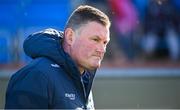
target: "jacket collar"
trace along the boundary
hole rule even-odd
[[[23,47],[26,54],[27,55],[34,59],[34,58],[41,57],[46,57],[57,63],[57,64],[62,66],[69,75],[75,80],[81,81],[80,80],[80,73],[76,65],[72,59],[68,54],[64,52],[64,50],[62,46],[63,34],[63,32],[55,30],[50,28],[51,29],[46,29],[46,30],[34,33],[27,37],[24,42]],[[90,80],[92,83],[95,75],[96,70],[92,71],[86,70],[91,74],[91,78]]]

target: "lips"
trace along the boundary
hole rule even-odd
[[[91,55],[97,57],[101,60],[103,59],[104,54],[99,53],[95,53],[97,54]]]
[[[98,59],[102,60],[102,56],[96,55],[92,55],[95,57],[100,58]]]

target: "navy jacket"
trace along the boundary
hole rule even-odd
[[[94,106],[91,91],[92,84],[95,74],[96,70],[92,71],[86,70],[84,74],[81,76],[79,71],[76,65],[68,54],[64,52],[61,44],[63,35],[63,33],[53,29],[48,29],[43,31],[35,33],[31,35],[25,40],[23,45],[25,53],[33,59],[30,63],[15,73],[11,78],[9,82],[6,94],[6,100],[5,107],[6,109],[13,108],[26,108],[30,109],[32,108],[41,109],[39,108],[48,109],[75,109],[79,108],[86,109],[94,109]]]

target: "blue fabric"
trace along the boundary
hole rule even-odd
[[[81,79],[80,73],[75,64],[69,55],[65,53],[61,45],[63,33],[53,29],[49,29],[47,30],[30,35],[24,42],[24,50],[27,55],[34,59],[32,62],[15,73],[11,78],[9,82],[6,94],[6,102],[5,107],[6,109],[13,108],[18,109],[22,108],[26,108],[30,109],[32,108],[41,109],[39,108],[48,109],[67,109],[86,108],[89,103],[87,99],[91,97],[85,97],[82,84],[80,79]],[[95,74],[95,71],[90,71],[86,70],[86,73],[89,74],[87,89],[86,94],[90,95],[89,94]]]
[[[88,72],[85,72],[82,76],[83,81],[85,88],[86,91],[88,91],[88,88],[90,77]]]

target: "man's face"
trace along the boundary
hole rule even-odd
[[[77,64],[80,69],[88,69],[92,70],[97,68],[100,67],[101,62],[104,56],[104,54],[106,51],[106,46],[110,39],[109,34],[109,28],[106,27],[99,23],[95,22],[88,22],[88,23],[80,27],[74,34],[75,38],[74,42],[72,43],[71,50],[71,55],[73,59]]]

